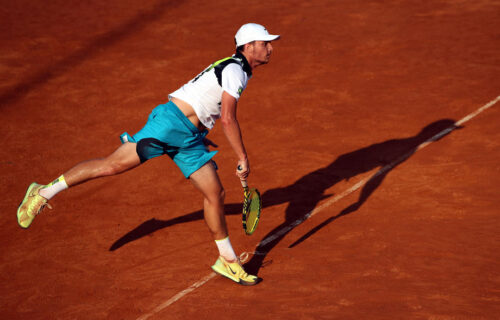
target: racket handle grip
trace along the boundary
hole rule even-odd
[[[246,180],[240,180],[241,183],[243,188],[248,188],[248,185]],[[241,166],[239,165],[238,164],[237,170],[240,171],[242,170]]]

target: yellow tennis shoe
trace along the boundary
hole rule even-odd
[[[45,186],[33,182],[29,187],[23,200],[19,206],[17,211],[17,215],[18,223],[22,228],[28,228],[34,219],[43,209],[46,206],[52,209],[47,199],[39,195],[39,190]]]
[[[234,281],[242,285],[249,286],[259,283],[261,279],[256,276],[246,273],[238,259],[234,262],[229,262],[220,256],[215,263],[211,268],[217,273]]]

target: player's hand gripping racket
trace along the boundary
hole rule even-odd
[[[256,230],[259,220],[262,206],[260,194],[258,190],[254,188],[249,189],[248,185],[246,180],[240,180],[244,191],[244,198],[242,214],[242,220],[243,228],[246,234],[250,235]],[[238,170],[242,170],[240,166],[238,166]]]

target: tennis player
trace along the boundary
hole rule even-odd
[[[216,120],[220,118],[224,133],[237,156],[236,175],[241,179],[246,179],[251,170],[236,115],[237,103],[251,76],[253,69],[268,62],[273,49],[271,41],[279,39],[279,35],[271,35],[262,25],[249,23],[242,26],[235,35],[236,53],[232,56],[213,63],[193,79],[169,95],[168,103],[157,106],[151,113],[145,126],[133,136],[125,132],[120,137],[123,144],[107,157],[81,162],[47,185],[40,185],[35,182],[30,185],[22,202],[17,211],[18,224],[23,228],[28,228],[36,217],[46,206],[51,209],[48,201],[58,193],[70,187],[101,177],[115,175],[136,167],[150,159],[166,154],[173,160],[183,173],[204,196],[204,218],[219,250],[219,256],[212,268],[217,273],[243,285],[253,285],[259,282],[259,278],[246,273],[229,240],[224,213],[224,204],[225,192],[218,176],[216,164],[212,159],[216,151],[209,152],[207,145],[212,144],[206,137],[208,130],[213,128]]]

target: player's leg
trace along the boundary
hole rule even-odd
[[[228,235],[224,213],[224,204],[225,192],[215,169],[212,163],[208,162],[189,177],[194,186],[203,194],[204,200],[204,215],[206,223],[215,241],[225,239]]]
[[[30,185],[23,200],[18,208],[17,212],[18,222],[21,227],[28,228],[37,214],[46,206],[51,208],[47,201],[54,197],[57,193],[66,189],[70,186],[73,186],[95,178],[117,174],[133,168],[140,164],[139,156],[137,155],[135,143],[124,143],[109,156],[105,158],[91,160],[82,162],[78,164],[54,181],[46,186],[38,184],[35,182]]]
[[[74,186],[92,179],[119,174],[138,166],[140,164],[140,160],[136,150],[136,143],[126,142],[116,149],[109,157],[94,159],[82,162],[78,164],[69,170],[63,175],[68,186]]]
[[[255,276],[247,274],[243,268],[233,249],[229,240],[224,211],[224,201],[225,193],[221,183],[212,162],[209,162],[191,175],[190,179],[195,187],[200,190],[204,197],[204,214],[206,223],[218,247],[220,256],[212,267],[215,272],[232,280],[243,285],[256,285],[261,279]]]

